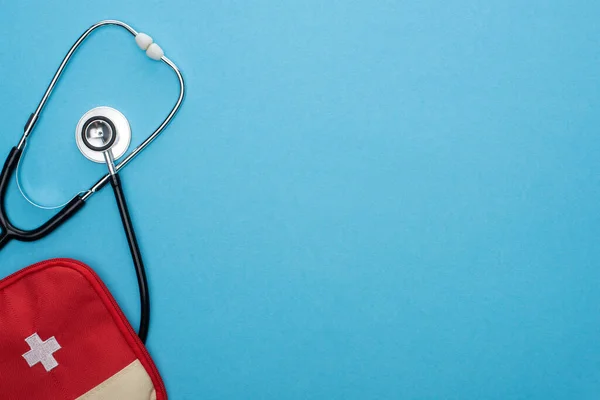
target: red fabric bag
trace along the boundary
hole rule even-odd
[[[69,259],[53,259],[32,265],[0,281],[0,399],[5,400],[166,400],[167,396],[163,382],[150,356],[106,287],[94,271],[81,262]]]

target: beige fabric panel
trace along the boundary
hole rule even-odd
[[[119,372],[98,386],[76,399],[77,400],[156,400],[156,394],[151,379],[140,362],[136,360]]]

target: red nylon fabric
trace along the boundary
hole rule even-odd
[[[55,259],[32,265],[0,281],[0,398],[4,400],[70,400],[75,399],[97,386],[133,362],[138,358],[153,381],[158,400],[163,400],[167,398],[161,378],[149,355],[105,286],[91,269],[82,263],[68,259]],[[43,342],[54,337],[61,347],[51,355],[59,364],[48,372],[41,362],[30,367],[23,355],[32,349],[25,339],[37,333]]]

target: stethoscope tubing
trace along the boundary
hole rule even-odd
[[[150,299],[148,282],[142,257],[133,225],[131,219],[126,200],[119,175],[112,170],[110,176],[110,181],[115,197],[117,205],[135,269],[138,284],[140,299],[140,319],[138,333],[140,340],[145,343],[148,335],[150,320]]]
[[[18,150],[23,150],[29,136],[32,132],[53,90],[69,62],[77,50],[87,38],[90,34],[99,28],[110,25],[122,27],[134,37],[139,33],[126,23],[116,20],[104,20],[93,25],[82,34],[72,46],[63,59],[46,90],[36,109],[29,118],[25,126],[24,132],[17,146]],[[179,83],[179,94],[177,100],[169,113],[155,131],[149,136],[120,162],[114,166],[117,172],[118,172],[133,160],[143,150],[153,141],[154,141],[171,121],[179,110],[185,96],[185,82],[182,74],[174,62],[165,56],[161,56],[161,61],[168,65],[175,73]],[[87,190],[83,192],[82,198],[85,201],[108,183],[110,178],[108,173]],[[76,195],[73,199],[80,197],[80,195]]]
[[[16,227],[12,224],[7,215],[5,201],[7,188],[14,173],[22,154],[22,150],[13,146],[4,164],[0,177],[0,226],[3,230],[0,233],[0,250],[12,239],[28,242],[39,240],[53,231],[72,216],[86,204],[82,195],[77,195],[72,199],[52,217],[43,224],[35,229],[25,230]]]

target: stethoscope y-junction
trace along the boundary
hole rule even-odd
[[[85,205],[86,201],[109,182],[113,188],[135,267],[140,290],[141,312],[139,335],[143,342],[147,337],[149,321],[149,301],[147,281],[141,255],[129,214],[118,172],[127,165],[136,157],[162,132],[178,111],[184,98],[185,86],[182,74],[174,63],[164,55],[163,51],[148,35],[138,32],[124,22],[113,20],[104,20],[93,25],[83,33],[70,49],[59,66],[36,109],[30,116],[25,125],[23,134],[17,146],[13,147],[4,164],[0,177],[0,250],[11,240],[30,242],[43,238],[71,217]],[[89,188],[77,194],[54,215],[39,227],[29,230],[21,229],[12,224],[7,215],[5,203],[6,192],[10,179],[15,173],[27,142],[51,94],[63,72],[76,51],[92,32],[103,26],[114,26],[121,27],[135,37],[135,42],[153,60],[161,61],[172,69],[179,81],[179,95],[173,107],[159,126],[136,148],[125,156],[131,138],[131,130],[129,124],[123,114],[109,107],[97,107],[87,112],[80,120],[76,130],[76,142],[83,155],[93,161],[106,163],[109,171]],[[120,162],[116,162],[121,156],[125,157]]]

